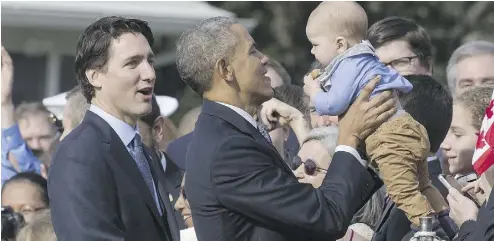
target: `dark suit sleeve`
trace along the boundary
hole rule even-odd
[[[490,240],[488,241],[494,240],[494,196],[494,192],[491,192],[488,203],[483,205],[479,210],[479,214],[476,222],[471,220],[464,222],[461,226],[457,236],[453,241],[467,241]]]
[[[62,153],[57,153],[50,171],[48,187],[53,226],[56,234],[59,241],[100,241],[98,240],[124,241],[123,225],[117,225],[119,218],[116,210],[117,202],[113,197],[117,196],[113,194],[115,188],[105,161],[102,157],[92,160],[78,160],[65,155],[62,150]]]
[[[230,138],[220,144],[215,153],[215,158],[211,170],[211,180],[215,194],[223,205],[229,209],[236,211],[268,226],[280,230],[296,233],[302,233],[313,238],[340,238],[344,236],[354,214],[368,199],[376,188],[376,179],[351,154],[344,152],[336,152],[321,188],[315,189],[309,184],[299,183],[294,176],[275,166],[269,155],[265,154],[270,151],[250,138],[236,137]]]
[[[475,221],[469,220],[462,224],[458,233],[458,234],[454,240],[455,241],[473,241],[475,240],[473,236],[475,232],[475,229],[477,225],[477,222]]]

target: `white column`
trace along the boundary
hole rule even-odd
[[[45,89],[44,93],[46,98],[47,97],[52,96],[58,94],[60,91],[61,72],[62,62],[62,57],[59,53],[51,51],[47,53],[46,80]]]

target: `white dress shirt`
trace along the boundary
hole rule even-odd
[[[356,149],[352,147],[344,145],[338,145],[335,149],[335,153],[339,151],[347,152],[348,153],[354,156],[364,167],[368,167],[368,161],[365,160],[360,157],[360,155]],[[245,119],[250,123],[257,129],[257,124],[253,117],[244,110],[235,106],[220,102],[215,102],[217,103],[227,107],[231,109],[237,113]]]
[[[166,162],[166,158],[163,152],[160,151],[159,153],[161,157],[160,156],[160,161],[162,165],[164,173],[165,172],[166,172],[167,163]]]

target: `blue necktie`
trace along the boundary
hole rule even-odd
[[[150,168],[149,164],[145,155],[144,154],[143,146],[140,135],[138,134],[137,133],[133,141],[133,145],[131,146],[130,147],[133,157],[140,171],[149,190],[157,206],[158,212],[159,210],[160,215],[162,215],[162,211],[160,207],[160,205],[155,192],[152,174]]]
[[[272,141],[268,132],[266,128],[263,124],[258,122],[257,124],[257,128],[264,138],[271,144],[272,144]]]

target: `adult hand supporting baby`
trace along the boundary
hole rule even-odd
[[[357,148],[359,143],[364,140],[378,127],[396,113],[396,100],[391,91],[385,91],[375,96],[369,100],[371,93],[381,79],[381,76],[376,76],[366,85],[359,96],[340,120],[339,127],[338,145],[346,145]]]

